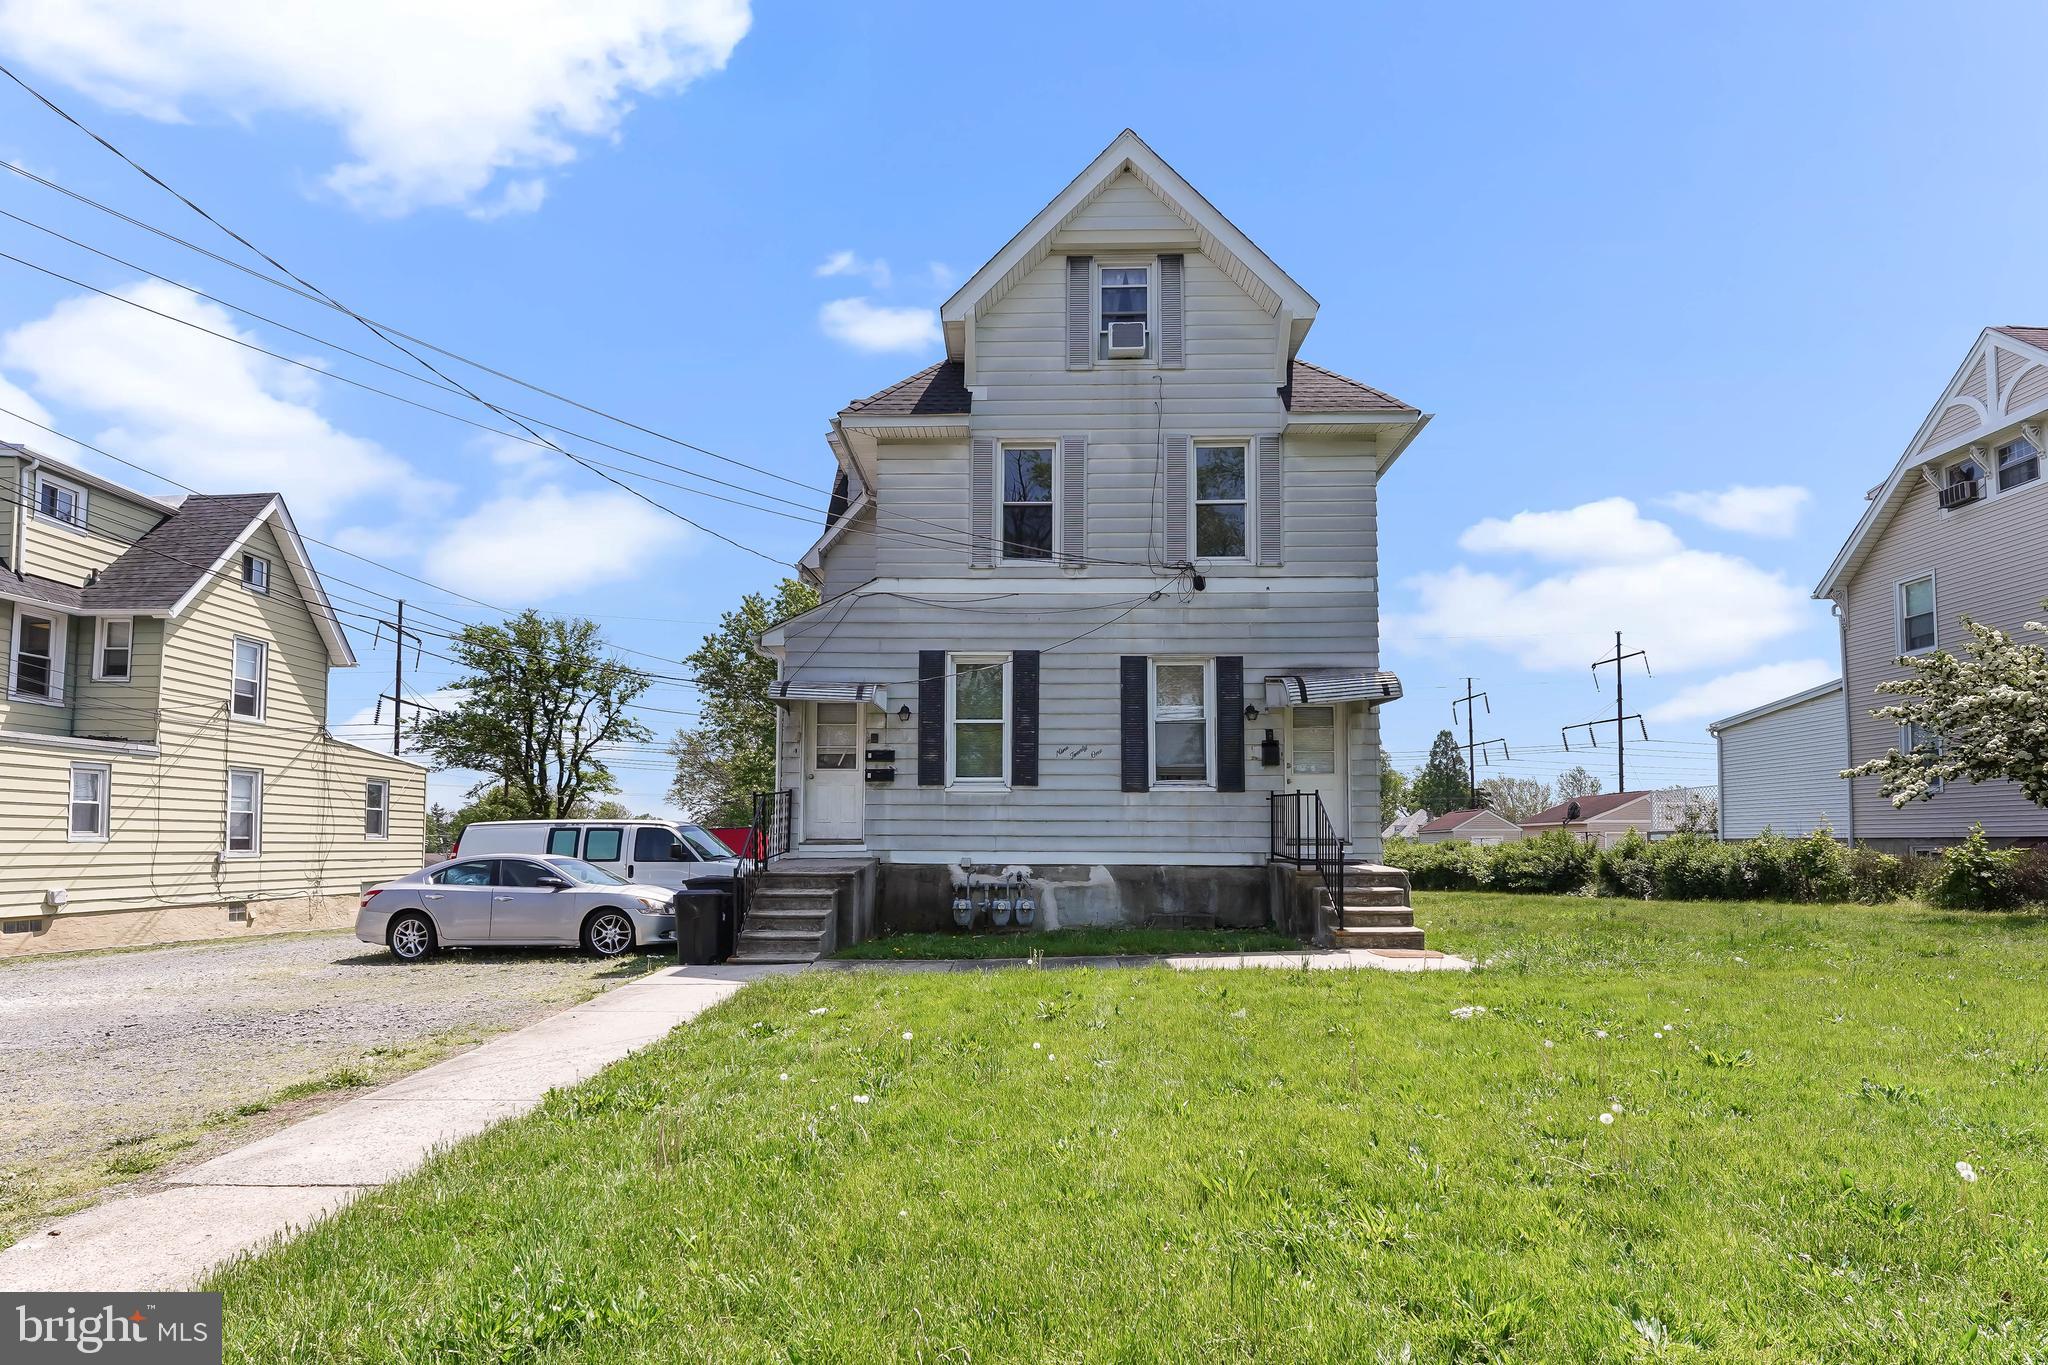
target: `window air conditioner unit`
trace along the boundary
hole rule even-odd
[[[1120,321],[1110,323],[1107,328],[1107,353],[1110,358],[1129,358],[1144,357],[1147,349],[1147,324],[1141,321]]]

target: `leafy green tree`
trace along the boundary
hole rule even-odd
[[[453,815],[442,804],[434,803],[427,811],[424,834],[424,850],[426,854],[433,855],[443,852],[451,846],[456,832]]]
[[[1557,802],[1550,785],[1533,778],[1496,776],[1487,780],[1482,787],[1482,797],[1491,796],[1487,807],[1510,821],[1520,823]]]
[[[1389,826],[1397,819],[1404,808],[1408,793],[1408,777],[1396,768],[1383,750],[1381,756],[1380,795],[1380,820],[1382,829]]]
[[[1877,692],[1907,699],[1873,709],[1871,715],[1930,737],[1907,752],[1894,751],[1846,771],[1843,776],[1878,776],[1881,793],[1896,807],[1935,797],[1942,782],[2010,780],[2036,805],[2048,804],[2048,648],[1964,617],[1963,624],[1970,633],[1966,658],[1941,650],[1902,659],[1908,676],[1878,684]],[[2027,621],[2023,630],[2038,635],[2048,634],[2048,624]]]
[[[1580,764],[1560,773],[1556,783],[1556,801],[1568,801],[1599,793],[1602,787],[1601,781]]]
[[[594,623],[542,616],[530,610],[500,625],[468,625],[451,641],[451,652],[467,672],[449,686],[462,700],[413,724],[414,742],[442,769],[471,769],[488,775],[470,794],[477,799],[497,787],[502,805],[517,811],[487,818],[558,818],[578,809],[589,798],[618,790],[612,773],[599,756],[605,746],[650,739],[653,734],[630,714],[633,703],[652,685],[645,673],[605,656]]]
[[[774,789],[776,713],[768,692],[777,675],[777,663],[757,650],[759,635],[770,626],[818,606],[817,590],[795,579],[783,579],[772,594],[748,594],[686,660],[696,678],[700,695],[698,726],[680,731],[668,747],[677,767],[669,798],[691,817],[714,825],[744,825],[751,817],[753,794]]]
[[[1432,743],[1427,762],[1410,783],[1410,803],[1436,816],[1465,808],[1471,796],[1469,775],[1465,759],[1450,730],[1439,731]]]

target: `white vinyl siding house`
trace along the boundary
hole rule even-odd
[[[780,732],[778,784],[794,792],[798,841],[815,840],[806,806],[830,805],[829,843],[853,845],[891,865],[1261,868],[1271,852],[1269,793],[1314,790],[1365,860],[1378,855],[1378,706],[1399,692],[1379,670],[1378,479],[1428,419],[1409,405],[1295,358],[1316,303],[1133,135],[1126,133],[944,306],[947,359],[840,412],[830,437],[848,499],[804,562],[824,604],[762,637],[790,686],[863,691],[856,704],[791,696]],[[811,763],[814,707],[857,704],[867,770],[849,785]],[[1304,675],[1328,680],[1302,740],[1330,754],[1293,771],[1291,721]],[[1142,325],[1112,346],[1117,324]]]
[[[1718,721],[1708,727],[1718,744],[1719,836],[1724,839],[1752,839],[1766,830],[1798,838],[1821,828],[1847,839],[1849,782],[1840,776],[1847,763],[1843,721],[1843,685],[1836,680]]]
[[[1837,606],[1845,691],[1840,725],[1847,733],[1845,767],[1859,765],[1910,743],[1896,724],[1870,714],[1888,699],[1875,691],[1880,682],[1905,674],[1899,657],[1934,649],[1962,650],[1968,638],[1964,617],[2013,632],[2041,616],[2048,593],[2048,482],[2040,478],[2039,456],[2048,422],[2048,329],[1991,328],[1984,331],[1884,482],[1872,491],[1861,519],[1814,593]],[[1843,835],[1895,852],[1954,842],[1978,822],[1997,841],[2048,840],[2048,814],[2012,784],[1951,782],[1936,798],[1893,809],[1874,777],[1852,779]]]

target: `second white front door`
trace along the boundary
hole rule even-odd
[[[1339,707],[1298,705],[1287,710],[1285,769],[1286,786],[1289,791],[1315,792],[1319,797],[1337,836],[1348,838],[1348,772],[1341,714]]]
[[[864,780],[860,764],[860,703],[848,702],[813,702],[805,748],[806,771],[802,832],[806,841],[859,841],[863,836]]]

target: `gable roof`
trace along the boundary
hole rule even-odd
[[[849,402],[840,415],[911,415],[915,416],[965,414],[971,412],[972,397],[964,382],[964,366],[961,361],[948,359],[930,366],[867,397]]]
[[[1354,412],[1377,411],[1414,412],[1414,408],[1384,392],[1332,371],[1297,359],[1290,362],[1288,382],[1278,389],[1281,400],[1286,410],[1304,412]]]
[[[1418,833],[1447,833],[1480,816],[1493,813],[1483,809],[1468,809],[1449,812],[1431,819],[1428,823],[1422,826]]]
[[[1172,168],[1131,129],[1125,129],[940,308],[949,358],[964,355],[966,320],[981,315],[1051,253],[1052,238],[1094,200],[1116,177],[1128,171],[1190,227],[1200,250],[1271,316],[1286,312],[1292,320],[1289,353],[1298,348],[1316,314],[1318,302]]]
[[[1840,692],[1844,686],[1842,678],[1835,678],[1799,692],[1767,702],[1711,723],[1706,727],[1710,733],[1719,736],[1720,731],[1749,722],[1833,693]]]
[[[1973,344],[1953,378],[1905,447],[1885,481],[1871,492],[1859,520],[1812,595],[1817,598],[1836,597],[1916,489],[1915,474],[1925,466],[2048,411],[2048,328],[2014,325],[1985,327]]]
[[[74,615],[138,615],[172,617],[180,615],[215,576],[240,576],[228,566],[259,527],[270,524],[296,589],[328,651],[331,665],[351,668],[357,661],[280,494],[188,494],[174,503],[130,490],[23,447],[22,454],[66,478],[76,478],[165,514],[90,583],[82,586],[0,570],[0,597],[46,606]]]
[[[1622,806],[1644,799],[1653,794],[1647,791],[1627,791],[1614,793],[1588,795],[1561,802],[1521,822],[1523,829],[1541,825],[1560,825],[1589,820],[1608,814]],[[1573,804],[1579,806],[1578,814],[1568,819]]]

